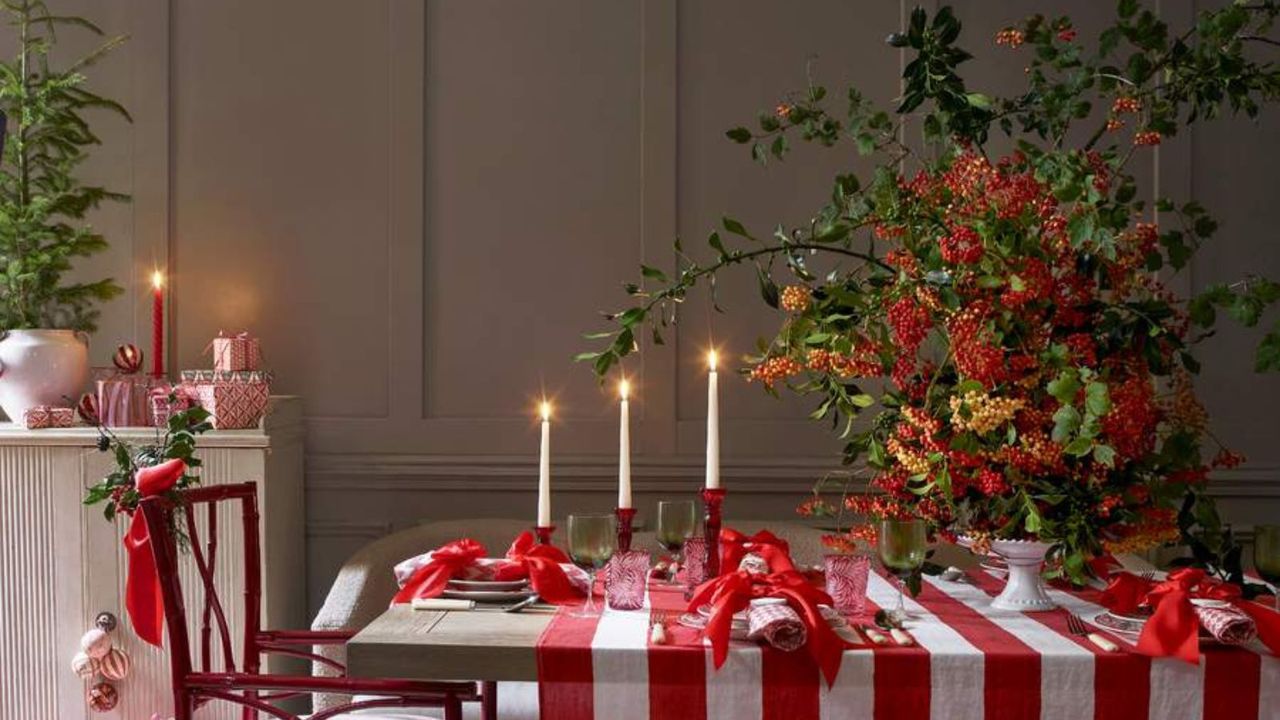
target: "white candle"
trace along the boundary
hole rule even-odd
[[[708,399],[707,408],[706,471],[705,484],[707,489],[716,489],[720,487],[720,462],[719,439],[718,404],[718,378],[716,368],[716,354],[714,350],[709,353]]]
[[[629,384],[625,379],[619,383],[620,400],[620,430],[619,469],[618,508],[632,508],[631,467],[629,432]]]
[[[550,428],[549,421],[551,410],[550,403],[543,401],[541,405],[541,435],[538,496],[537,521],[537,527],[551,527],[550,480]]]

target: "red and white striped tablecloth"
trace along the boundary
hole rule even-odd
[[[1031,614],[993,610],[988,604],[1003,582],[979,572],[966,584],[927,578],[922,595],[906,603],[917,619],[908,625],[919,647],[861,647],[845,651],[836,684],[828,689],[806,652],[786,653],[747,642],[733,642],[726,665],[716,671],[700,633],[673,623],[685,604],[681,590],[652,586],[647,611],[609,612],[598,618],[576,618],[561,610],[541,636],[538,646],[539,699],[542,720],[733,720],[976,719],[1209,719],[1280,718],[1280,660],[1261,647],[1225,647],[1207,644],[1198,667],[1175,659],[1152,659],[1129,652],[1130,644],[1112,635],[1123,651],[1109,655],[1066,629],[1066,609],[1088,619],[1102,611],[1093,592],[1050,591],[1065,610]],[[876,607],[893,607],[897,591],[889,581],[873,572],[867,594]],[[671,612],[667,645],[655,646],[648,643],[652,612]]]

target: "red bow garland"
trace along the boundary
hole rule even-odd
[[[495,574],[495,579],[514,579],[527,576],[534,590],[543,601],[554,604],[576,603],[583,595],[575,588],[560,564],[570,561],[563,551],[551,545],[538,544],[532,532],[524,530],[513,542],[505,556],[512,563],[499,568]]]
[[[1120,573],[1113,577],[1099,600],[1104,606],[1116,612],[1131,613],[1143,604],[1155,609],[1152,616],[1145,624],[1136,646],[1139,653],[1155,657],[1175,656],[1192,664],[1199,663],[1199,620],[1191,599],[1200,598],[1225,601],[1254,620],[1260,640],[1274,653],[1280,653],[1280,614],[1261,605],[1243,599],[1237,586],[1209,578],[1202,569],[1184,568],[1171,572],[1164,581],[1158,583],[1127,573]]]
[[[163,600],[146,520],[140,511],[134,510],[129,528],[123,540],[128,559],[125,605],[135,632],[144,641],[157,647],[162,647],[164,614]],[[161,495],[173,488],[186,472],[186,464],[180,459],[172,459],[158,465],[138,470],[134,477],[137,490],[144,499]]]
[[[834,632],[818,608],[818,604],[831,604],[831,598],[793,570],[763,575],[741,570],[718,576],[698,587],[688,606],[690,613],[709,603],[713,608],[705,630],[705,635],[712,641],[714,668],[719,669],[726,661],[733,614],[748,608],[751,599],[769,597],[784,598],[800,617],[807,630],[807,649],[820,668],[829,686],[833,684],[838,674],[844,649],[850,646]]]
[[[727,573],[736,571],[744,557],[749,554],[759,555],[766,561],[772,573],[778,573],[796,570],[790,557],[788,543],[767,530],[763,530],[749,537],[731,528],[724,528],[720,535],[721,559],[721,573]]]
[[[392,600],[392,604],[408,603],[415,599],[436,597],[442,593],[448,582],[458,571],[487,556],[486,548],[475,540],[464,538],[444,545],[431,553],[431,559],[412,574]]]

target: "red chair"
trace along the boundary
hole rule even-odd
[[[279,701],[320,692],[363,696],[350,703],[309,716],[311,720],[329,720],[358,709],[415,707],[443,708],[445,720],[461,720],[461,702],[483,699],[475,683],[274,675],[261,672],[262,655],[272,653],[312,660],[345,672],[343,665],[310,652],[309,646],[346,643],[353,634],[345,631],[270,631],[261,629],[261,568],[256,487],[254,483],[202,487],[181,492],[181,509],[166,498],[149,498],[141,503],[161,584],[167,629],[176,720],[191,720],[195,709],[214,699],[243,706],[243,720],[256,720],[260,714],[285,720],[301,718],[274,705]],[[242,511],[244,543],[244,634],[241,647],[242,669],[236,670],[230,629],[213,578],[218,543],[217,520],[219,503],[238,501]],[[182,521],[189,541],[189,548],[204,590],[200,634],[200,671],[194,669],[180,577],[175,530]],[[485,718],[493,718],[496,706],[492,683],[484,683],[483,709]],[[207,536],[202,545],[195,517],[199,508],[206,509]],[[222,671],[214,671],[212,659],[215,637],[224,661]],[[364,713],[361,720],[377,720]]]

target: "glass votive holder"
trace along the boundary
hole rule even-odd
[[[685,542],[683,571],[687,598],[696,588],[707,580],[707,555],[708,549],[706,538],[701,536],[688,538]]]
[[[645,550],[616,551],[606,567],[605,590],[608,607],[613,609],[624,610],[634,610],[643,607],[648,578],[650,571],[650,554]]]
[[[845,614],[859,615],[864,612],[866,604],[866,595],[870,563],[870,557],[866,555],[830,554],[824,557],[825,581],[825,589],[832,599],[836,610]]]

